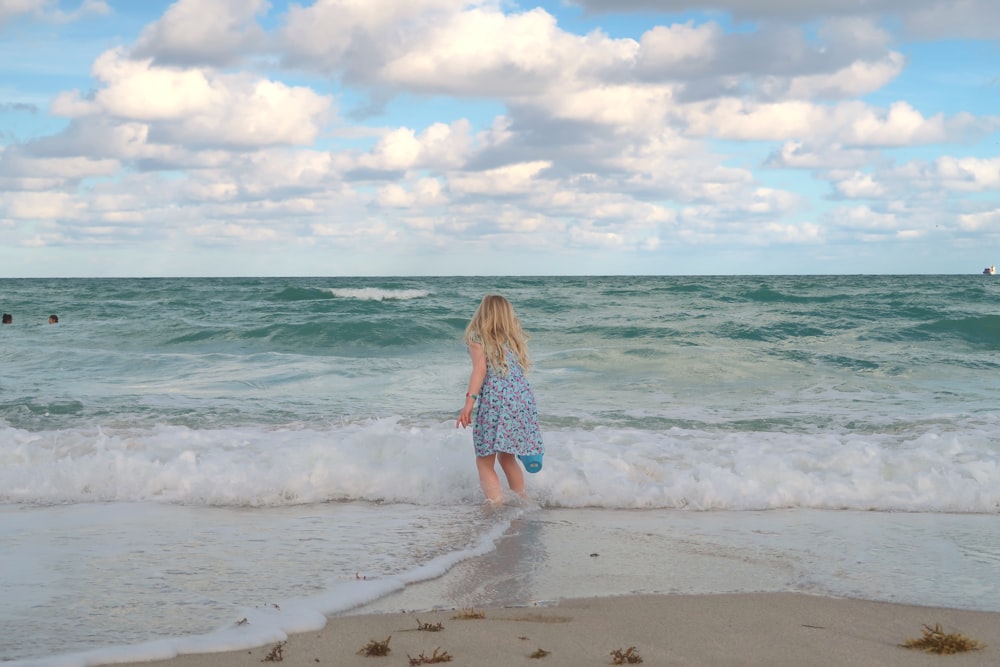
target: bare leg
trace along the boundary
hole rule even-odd
[[[488,501],[499,504],[502,500],[502,496],[499,478],[495,470],[495,464],[497,455],[492,454],[487,456],[476,456],[476,463],[482,489]]]
[[[510,489],[521,497],[526,499],[524,474],[515,455],[510,453],[498,453],[496,456],[499,463],[506,476]]]

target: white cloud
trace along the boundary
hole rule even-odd
[[[1000,232],[1000,208],[988,211],[966,214],[960,216],[960,226],[962,230],[971,232],[986,231],[996,235]]]
[[[786,98],[841,98],[875,91],[900,73],[904,59],[900,54],[889,51],[890,35],[869,20],[858,18],[825,20],[814,35],[798,27],[768,25],[749,32],[727,33],[715,22],[696,25],[692,23],[653,27],[642,36],[635,72],[642,81],[684,82],[682,98],[692,100],[731,95],[734,91],[768,100]]]
[[[885,188],[874,179],[871,174],[858,172],[853,172],[835,183],[835,187],[838,193],[845,197],[853,199],[872,198],[881,198],[886,192]]]
[[[348,71],[348,79],[357,80],[385,61],[386,56],[379,51],[384,50],[390,54],[403,50],[413,37],[422,33],[441,20],[447,20],[450,16],[468,6],[474,7],[496,5],[491,1],[478,2],[467,0],[410,0],[403,2],[380,0],[317,0],[309,6],[292,4],[286,16],[285,25],[280,31],[281,49],[290,63],[300,67],[329,71],[342,68]]]
[[[851,207],[842,207],[831,211],[828,215],[837,228],[858,232],[864,232],[869,233],[863,238],[874,239],[882,236],[871,236],[871,234],[883,234],[889,232],[899,232],[900,224],[897,214],[889,212],[878,212],[866,205]]]
[[[950,190],[965,192],[977,192],[996,191],[1000,196],[1000,158],[981,159],[977,158],[956,158],[948,156],[942,156],[935,161],[937,175],[941,179],[943,186]]]
[[[380,81],[422,91],[463,95],[521,95],[538,90],[546,83],[560,76],[561,50],[572,46],[559,43],[581,41],[558,30],[552,16],[539,8],[526,13],[511,16],[495,11],[470,10],[451,15],[447,21],[430,27],[426,32],[410,42],[406,51],[387,61],[378,71]]]
[[[495,195],[507,195],[517,193],[524,194],[534,190],[538,187],[539,181],[537,177],[541,171],[551,166],[551,162],[542,161],[509,165],[481,172],[468,172],[449,175],[449,188],[451,192],[458,194]]]
[[[715,10],[729,13],[739,21],[806,22],[823,18],[859,15],[869,18],[882,16],[903,22],[908,34],[925,39],[960,38],[994,39],[996,35],[995,26],[1000,24],[1000,5],[993,0],[865,0],[861,2],[850,0],[715,0],[704,2],[697,0],[569,0],[574,4],[595,12],[648,11],[662,13]]]
[[[78,92],[62,95],[53,102],[53,112],[67,116],[103,113],[126,119],[147,121],[179,119],[222,104],[226,92],[219,86],[213,86],[210,72],[202,69],[183,69],[153,66],[151,59],[140,61],[130,60],[119,50],[112,50],[101,55],[94,64],[92,74],[105,85],[93,97],[93,101],[81,101]]]
[[[793,101],[765,104],[757,104],[737,98],[729,98],[716,101],[690,105],[678,110],[678,114],[685,120],[692,135],[701,137],[714,136],[725,139],[740,140],[780,140],[813,136],[814,131],[828,127],[829,108],[803,101]]]
[[[784,141],[779,149],[771,153],[764,162],[764,166],[780,168],[811,169],[821,170],[858,168],[871,164],[873,157],[871,150],[848,147],[838,143],[820,144],[809,144],[796,140]]]
[[[507,237],[501,241],[511,247],[545,248],[551,246],[553,241],[552,231],[564,231],[563,227],[546,216],[533,211],[529,211],[513,206],[503,206],[498,210],[490,206],[486,206],[480,209],[480,213],[490,212],[494,224],[482,225],[486,236],[492,240],[500,236]],[[477,218],[483,220],[481,213]]]
[[[891,105],[887,112],[867,108],[859,111],[843,130],[841,137],[845,143],[865,146],[900,146],[924,143],[943,142],[948,139],[948,131],[943,114],[938,114],[928,119],[906,102],[896,102]]]
[[[676,211],[655,203],[639,201],[628,195],[608,192],[589,192],[585,189],[569,188],[561,188],[556,190],[542,192],[531,198],[531,206],[544,211],[554,218],[570,216],[595,223],[612,224],[620,232],[629,238],[640,236],[645,237],[650,231],[676,222]]]
[[[4,217],[25,220],[76,219],[80,217],[82,205],[75,197],[67,193],[39,192],[18,192],[6,194],[0,202],[5,213]]]
[[[651,10],[664,13],[715,10],[729,13],[741,20],[770,20],[806,21],[824,17],[850,16],[857,14],[869,15],[886,14],[897,16],[933,14],[959,5],[962,15],[973,9],[987,9],[992,0],[864,0],[860,2],[853,0],[812,0],[805,2],[796,0],[569,0],[574,4],[596,12]]]
[[[807,99],[822,98],[831,99],[860,96],[877,91],[899,76],[903,69],[904,59],[900,53],[891,53],[879,61],[856,61],[834,73],[799,76],[791,78],[775,87],[773,81],[765,81],[761,88],[771,96],[779,95],[795,99]]]
[[[73,118],[99,114],[102,108],[92,100],[82,97],[78,91],[59,93],[53,101],[50,108],[52,115]]]
[[[631,66],[638,46],[632,39],[612,39],[597,31],[580,36],[560,30],[553,16],[541,9],[515,14],[503,14],[496,10],[472,9],[452,16],[434,25],[410,42],[377,70],[378,81],[422,92],[446,93],[461,96],[505,97],[524,100],[543,94],[553,86],[571,87],[578,81],[600,81],[609,75]]]
[[[102,16],[112,14],[113,10],[108,3],[101,0],[84,0],[76,10],[64,11],[59,9],[53,10],[47,18],[58,23],[71,23],[80,20],[89,16]]]
[[[83,0],[75,10],[66,11],[59,8],[58,0],[1,0],[0,5],[0,28],[4,27],[7,23],[21,16],[33,16],[41,20],[57,23],[67,23],[75,21],[90,15],[105,15],[111,13],[111,9],[107,3],[101,0]]]
[[[262,242],[273,241],[279,237],[278,233],[272,228],[229,222],[225,223],[214,222],[189,227],[188,231],[193,235],[215,239],[235,239],[250,242]]]
[[[438,206],[447,202],[441,183],[437,179],[427,178],[422,178],[411,184],[409,189],[398,183],[392,183],[382,186],[379,190],[376,200],[380,206],[399,208]]]
[[[392,171],[403,171],[415,168],[430,168],[445,169],[461,166],[467,158],[472,148],[469,121],[460,120],[448,125],[441,123],[434,123],[418,135],[411,128],[400,128],[389,131],[378,141],[370,153],[360,156],[357,161],[357,166],[368,169]]]
[[[133,57],[140,60],[148,58],[159,64],[192,65],[228,65],[242,60],[247,54],[264,49],[266,42],[264,31],[255,21],[256,16],[266,11],[270,4],[265,0],[178,0],[166,10],[162,17],[145,28],[134,46]]]
[[[206,68],[180,68],[155,66],[150,59],[139,61],[127,59],[119,49],[103,53],[94,64],[93,75],[104,84],[90,99],[83,99],[78,92],[65,93],[54,99],[52,113],[72,117],[102,113],[126,121],[144,121],[152,126],[151,134],[159,134],[168,142],[212,145],[259,146],[281,144],[304,145],[313,142],[328,119],[332,100],[308,88],[260,78],[247,74],[222,74]]]
[[[375,217],[369,215],[357,214],[353,220],[353,224],[331,223],[321,222],[310,224],[309,231],[321,240],[334,240],[345,245],[350,248],[364,247],[382,249],[387,244],[392,244],[402,241],[404,237],[402,230],[395,226]]]
[[[841,132],[826,140],[858,145],[903,145],[942,141],[955,132],[975,131],[970,119],[915,118],[920,114],[902,102],[890,108],[887,119],[860,103],[832,108],[815,105],[815,99],[855,97],[876,91],[900,75],[906,61],[900,53],[885,49],[892,37],[866,17],[831,18],[821,25],[816,43],[807,42],[803,31],[783,28],[772,33],[725,34],[716,23],[657,26],[646,32],[639,41],[609,38],[598,31],[581,37],[564,32],[544,9],[503,15],[495,4],[438,0],[421,0],[410,5],[321,2],[291,11],[285,36],[293,53],[307,54],[324,69],[342,69],[349,80],[413,91],[462,96],[506,97],[518,106],[558,118],[638,131],[662,126],[672,118],[687,116],[695,135],[742,140],[807,139],[833,123]],[[715,80],[722,97],[691,106],[683,101],[706,80]],[[390,41],[378,39],[396,21],[408,28]],[[729,88],[745,87],[750,96],[732,97]],[[661,70],[663,82],[643,81]],[[753,102],[754,91],[773,101]],[[776,49],[773,59],[757,53]],[[697,75],[698,79],[677,87],[685,79]],[[367,48],[358,41],[367,37]]]
[[[640,39],[639,70],[667,71],[680,66],[689,66],[715,54],[720,48],[720,43],[726,38],[718,23],[710,22],[696,26],[690,21],[683,24],[674,24],[667,26],[657,26],[645,32]]]
[[[664,85],[609,85],[594,86],[578,84],[571,86],[550,88],[537,102],[540,107],[559,119],[596,123],[619,128],[630,132],[639,133],[663,126],[669,110],[673,107],[671,87]]]
[[[744,209],[748,214],[774,216],[778,216],[795,210],[801,206],[801,199],[798,195],[777,189],[760,187],[753,190],[748,199],[743,205]]]
[[[944,201],[969,193],[1000,192],[1000,158],[958,158],[942,155],[931,162],[915,160],[896,165],[886,164],[877,166],[869,172],[831,170],[828,175],[837,192],[847,198],[883,199],[887,201],[907,199],[914,203],[925,202],[928,207],[944,208]]]
[[[725,156],[712,154],[703,143],[680,135],[669,129],[642,135],[638,126],[634,136],[623,136],[609,146],[607,155],[596,161],[595,169],[608,174],[582,174],[574,176],[567,182],[575,189],[584,191],[597,189],[626,193],[651,201],[685,203],[712,200],[722,205],[747,197],[754,180],[752,172],[745,168],[724,165]]]
[[[77,156],[58,158],[38,158],[5,150],[0,156],[0,175],[12,177],[54,179],[77,182],[86,178],[114,175],[120,171],[121,163],[116,160],[102,159],[94,159],[83,156]]]
[[[141,122],[118,122],[101,116],[83,117],[73,122],[64,134],[60,136],[59,145],[64,150],[75,150],[85,154],[105,156],[125,160],[163,156],[161,151],[157,151],[155,147],[149,145],[149,125]],[[54,141],[41,142],[46,146],[53,145]]]
[[[824,228],[814,223],[787,224],[775,223],[768,223],[761,230],[768,241],[793,244],[814,244],[822,242],[825,238]]]
[[[0,5],[0,26],[2,26],[14,18],[27,14],[41,14],[42,10],[54,3],[54,0],[4,0]]]
[[[957,158],[943,155],[932,162],[914,160],[897,165],[882,161],[867,169],[829,169],[824,176],[839,196],[849,199],[868,199],[882,202],[881,206],[913,220],[923,212],[938,225],[944,221],[949,227],[956,214],[948,211],[962,194],[970,193],[1000,192],[1000,161],[996,158]]]
[[[581,246],[587,246],[610,249],[619,249],[625,244],[625,240],[622,235],[612,231],[596,230],[585,224],[573,227],[570,232],[570,240],[574,243]]]
[[[996,119],[977,119],[970,114],[960,113],[948,118],[939,113],[928,118],[906,102],[895,102],[886,110],[871,107],[861,102],[845,102],[828,106],[802,101],[792,101],[769,104],[756,104],[743,99],[730,98],[715,102],[692,105],[682,110],[692,133],[697,136],[714,136],[727,139],[750,141],[806,140],[821,143],[840,143],[853,147],[894,147],[946,142],[965,138],[971,133],[984,134],[996,125]]]
[[[935,1],[915,2],[905,14],[905,26],[911,34],[927,39],[956,38],[969,38],[991,40],[997,39],[997,27],[1000,23],[1000,4],[992,0],[939,0]]]
[[[502,13],[499,2],[478,2],[458,0],[416,0],[407,3],[385,2],[360,3],[320,1],[309,7],[293,7],[281,36],[288,62],[298,67],[326,73],[339,72],[351,83],[422,93],[447,94],[462,97],[518,97],[538,95],[557,81],[597,77],[633,62],[637,44],[632,39],[612,39],[598,31],[579,36],[560,29],[552,15],[538,7],[524,12]]]
[[[340,184],[340,175],[329,152],[320,151],[277,149],[265,149],[243,155],[231,154],[218,165],[193,171],[184,185],[185,194],[194,199],[203,199],[211,201],[249,200],[265,200],[272,197],[295,198],[307,193],[314,195],[335,190]],[[309,209],[298,209],[303,212]]]

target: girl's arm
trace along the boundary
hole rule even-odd
[[[472,367],[464,406],[459,415],[456,426],[467,427],[471,422],[475,400],[474,396],[478,396],[480,392],[485,379],[487,367],[485,354],[481,343],[469,343],[468,348],[472,363]]]

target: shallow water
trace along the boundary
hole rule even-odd
[[[415,585],[355,610],[363,612],[392,612],[412,609],[537,604],[568,597],[613,596],[634,593],[692,594],[794,591],[820,595],[1000,612],[1000,537],[993,527],[995,516],[808,510],[690,512],[671,510],[544,509],[517,519],[493,552],[458,564],[448,576]]]

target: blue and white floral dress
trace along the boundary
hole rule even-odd
[[[534,395],[517,357],[511,350],[506,349],[506,359],[509,371],[503,374],[502,369],[495,369],[487,361],[487,373],[480,392],[480,400],[474,420],[473,439],[476,456],[485,456],[501,452],[506,452],[521,456],[540,455],[544,450]]]

